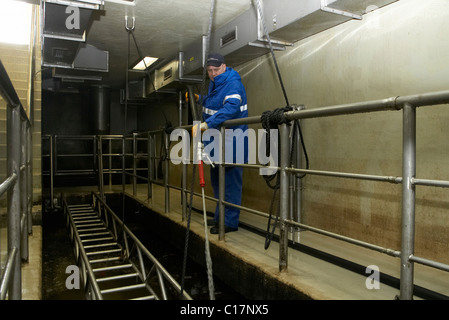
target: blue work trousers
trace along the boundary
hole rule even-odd
[[[239,167],[225,167],[225,201],[238,205],[241,205],[242,189],[242,182],[243,168]],[[238,228],[240,211],[239,209],[225,206],[225,225],[232,228]],[[219,167],[211,167],[210,178],[211,176],[211,184],[213,188],[214,192],[214,197],[218,199],[219,197]],[[217,203],[214,218],[217,223],[219,220],[219,207]]]

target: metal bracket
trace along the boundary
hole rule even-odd
[[[102,6],[104,6],[104,0],[44,0],[44,2],[48,3],[52,3],[61,5],[77,7],[81,8],[97,10],[101,9]]]
[[[345,11],[329,7],[328,6],[328,0],[321,0],[321,10],[327,12],[335,14],[341,15],[354,19],[361,20],[363,19],[361,15],[357,15],[350,12]]]
[[[135,17],[132,17],[132,25],[133,26],[129,27],[128,20],[128,16],[125,16],[125,27],[128,32],[130,31],[134,31],[135,27]]]

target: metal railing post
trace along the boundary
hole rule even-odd
[[[98,168],[99,186],[99,190],[101,198],[101,199],[105,199],[104,196],[104,177],[103,158],[103,149],[102,147],[103,143],[103,139],[101,135],[95,140],[96,140],[98,144]]]
[[[21,257],[23,261],[27,261],[29,253],[28,249],[28,227],[27,204],[27,168],[26,166],[27,158],[26,154],[27,152],[26,148],[27,144],[27,130],[26,132],[27,122],[21,119],[20,124],[20,169],[21,171],[19,183],[20,183],[20,201],[21,203],[20,208],[21,230],[20,228],[21,236]]]
[[[9,189],[7,197],[8,215],[8,253],[16,248],[20,250],[21,244],[21,216],[20,183],[22,174],[20,169],[21,149],[21,118],[19,106],[8,105],[7,110],[7,155],[8,177],[15,173],[18,178],[13,187]],[[11,300],[19,300],[22,298],[21,287],[21,254],[15,254],[12,269],[12,278],[9,283],[8,298]]]
[[[133,196],[136,196],[137,194],[137,133],[134,132],[133,135],[132,147],[133,161],[133,179],[132,177],[133,185]]]
[[[224,241],[225,239],[225,207],[224,203],[225,199],[225,170],[226,168],[224,164],[225,158],[225,127],[221,126],[220,130],[222,142],[221,145],[220,159],[219,170],[219,197],[218,201],[219,215],[219,240]]]
[[[147,192],[148,196],[148,200],[152,198],[152,182],[154,174],[153,171],[153,167],[154,163],[153,161],[154,157],[153,152],[153,138],[152,134],[148,131],[148,158],[147,162],[148,168],[148,188]]]
[[[56,138],[52,135],[51,134],[49,138],[50,146],[50,193],[50,207],[52,211],[54,208],[53,200],[54,196],[54,162],[55,158],[54,147],[54,138]]]
[[[169,213],[170,211],[170,198],[169,177],[169,135],[164,131],[163,133],[165,153],[165,162],[164,160],[165,168],[164,180],[165,196],[165,213]]]
[[[402,193],[402,230],[401,253],[400,294],[400,300],[411,300],[413,296],[413,286],[414,266],[410,259],[414,252],[415,211],[415,187],[411,180],[415,177],[416,171],[416,108],[409,103],[405,103],[403,109],[403,170]]]
[[[27,127],[27,161],[26,159],[27,165],[27,205],[28,233],[32,235],[32,219],[33,197],[33,191],[32,158],[32,135],[31,124],[28,124]]]
[[[288,265],[288,229],[286,221],[288,217],[289,197],[289,178],[286,169],[288,167],[289,153],[289,138],[288,129],[286,123],[279,126],[280,132],[280,147],[281,151],[280,162],[280,222],[279,256],[279,271],[287,271]]]

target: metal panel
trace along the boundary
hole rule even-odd
[[[207,37],[203,35],[199,40],[195,42],[182,52],[180,56],[181,66],[180,71],[182,71],[181,75],[201,74],[204,65],[206,50],[206,45]]]
[[[91,45],[85,44],[86,45],[81,45],[73,63],[73,67],[77,69],[90,70],[100,71],[105,72],[109,72],[109,52],[107,51],[100,50],[95,47]]]
[[[163,88],[171,84],[176,85],[175,81],[179,80],[178,60],[173,60],[167,64],[159,69],[155,70],[155,84],[156,90],[162,89]]]
[[[256,7],[252,6],[252,7],[229,23],[217,29],[211,38],[211,52],[218,52],[225,56],[226,64],[232,67],[256,58],[269,52],[269,48],[266,43],[259,40],[259,27]],[[276,49],[284,50],[284,47],[276,46]]]

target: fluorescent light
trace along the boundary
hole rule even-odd
[[[32,5],[21,1],[1,0],[0,5],[0,42],[15,44],[29,44],[30,40],[31,24],[32,17],[31,14],[32,13],[31,9]]]
[[[152,64],[158,60],[158,58],[151,57],[147,56],[142,60],[137,63],[132,69],[135,70],[144,70],[146,69]]]

